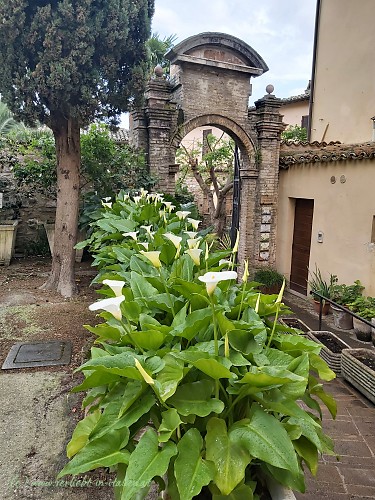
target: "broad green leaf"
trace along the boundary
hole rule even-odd
[[[129,333],[129,338],[139,347],[146,350],[157,350],[163,343],[166,335],[160,331],[154,330],[150,330],[146,331],[133,331],[130,335]]]
[[[334,398],[329,394],[325,392],[323,387],[321,384],[317,384],[312,388],[310,390],[310,394],[313,394],[317,396],[324,403],[331,414],[333,418],[335,418],[337,413],[337,404]]]
[[[318,467],[318,450],[309,440],[302,436],[302,437],[297,440],[293,442],[294,447],[298,454],[303,458],[312,474],[316,475]]]
[[[173,295],[165,293],[157,293],[147,298],[146,302],[149,308],[155,308],[160,309],[163,311],[170,312],[175,306],[178,301],[178,299]]]
[[[174,470],[180,497],[181,500],[190,500],[201,491],[202,487],[210,483],[213,478],[214,472],[213,464],[202,459],[201,455],[203,443],[203,440],[198,430],[192,427],[182,438],[177,445],[178,454],[175,461]]]
[[[88,374],[85,374],[86,378],[82,383],[72,389],[72,392],[77,392],[84,391],[91,388],[102,386],[119,380],[121,376],[109,373],[105,373],[101,371],[96,371]]]
[[[303,472],[300,470],[298,474],[293,474],[289,471],[281,468],[275,467],[267,463],[262,466],[267,472],[271,477],[271,481],[275,481],[291,489],[304,493],[305,491],[305,480]]]
[[[121,247],[119,246],[114,246],[113,245],[112,250],[116,256],[117,261],[122,263],[129,264],[130,259],[132,255],[132,251],[128,248]]]
[[[112,431],[105,435],[88,443],[85,447],[80,450],[56,477],[60,478],[68,474],[81,474],[100,467],[110,467],[119,463],[128,463],[130,455],[128,451],[120,451],[127,439],[129,432],[127,428]]]
[[[133,221],[129,219],[126,220],[122,219],[111,219],[110,224],[119,232],[131,232],[135,229],[136,225],[135,221]]]
[[[154,477],[164,475],[168,467],[171,457],[175,455],[177,451],[176,446],[170,442],[166,443],[163,448],[159,448],[157,435],[153,429],[148,429],[142,436],[130,457],[128,467],[126,473],[122,491],[121,500],[132,500],[137,492],[144,487],[149,484]]]
[[[237,330],[228,331],[228,337],[230,345],[236,350],[240,352],[245,355],[249,355],[251,353],[260,353],[263,349],[263,342],[258,342],[254,335],[250,332],[245,330]]]
[[[170,438],[173,433],[178,427],[182,422],[178,413],[174,408],[162,412],[162,421],[160,425],[158,430],[159,434],[159,442],[167,442]]]
[[[228,434],[226,424],[224,420],[215,417],[210,419],[207,425],[206,444],[206,458],[213,463],[215,468],[214,481],[222,494],[227,496],[244,478],[245,474],[245,470],[251,459],[249,452],[243,444],[241,440],[237,438],[236,434]]]
[[[309,371],[309,358],[307,352],[298,357],[293,360],[288,366],[288,370],[296,375],[300,376],[303,380],[296,381],[291,384],[286,385],[281,389],[284,394],[296,400],[301,397],[305,393],[308,381]]]
[[[127,320],[131,322],[136,323],[138,322],[139,316],[142,310],[141,306],[139,304],[136,300],[127,301],[125,300],[121,305],[121,310],[123,314],[123,315]]]
[[[134,296],[134,299],[143,299],[147,301],[147,299],[151,298],[159,293],[157,289],[152,286],[145,278],[138,273],[131,271],[131,277],[130,286]]]
[[[141,376],[135,366],[134,356],[128,352],[123,352],[123,353],[114,355],[104,356],[96,359],[90,360],[82,365],[79,370],[97,370],[101,372],[108,373],[121,376],[140,380]]]
[[[186,416],[191,414],[203,417],[208,415],[212,412],[220,414],[224,409],[224,403],[220,400],[215,398],[211,398],[214,390],[214,381],[208,380],[208,379],[182,385],[178,387],[174,395],[169,398],[168,403],[170,406],[174,406],[181,415]]]
[[[253,491],[251,487],[245,484],[242,484],[237,487],[228,495],[213,494],[212,499],[213,500],[253,500]]]
[[[94,327],[88,325],[84,325],[85,328],[92,333],[98,336],[99,340],[109,340],[120,341],[122,335],[119,329],[111,326],[106,323],[102,323]],[[125,334],[125,330],[123,333]]]
[[[139,380],[129,380],[125,388],[122,399],[122,404],[118,416],[121,417],[133,404],[143,393],[147,388],[146,384]]]
[[[317,343],[304,337],[300,336],[284,334],[275,335],[273,340],[273,344],[277,346],[281,351],[288,352],[299,351],[299,355],[305,352],[313,352],[319,354],[321,348]]]
[[[171,325],[172,329],[176,328],[180,325],[183,324],[186,319],[187,313],[188,304],[184,304],[186,305],[180,309],[180,310],[175,316]]]
[[[309,353],[309,357],[311,368],[316,371],[321,379],[326,381],[330,381],[336,378],[336,374],[332,371],[324,360],[319,356],[314,353]]]
[[[233,378],[235,375],[226,367],[216,359],[205,359],[201,358],[191,364],[207,375],[216,380],[218,380],[221,378]]]
[[[69,459],[73,456],[78,452],[88,443],[90,434],[97,423],[101,416],[101,412],[97,410],[92,413],[88,414],[85,418],[78,423],[67,446],[67,455]]]
[[[188,340],[192,340],[198,333],[202,328],[207,328],[210,323],[212,319],[212,311],[208,308],[207,308],[194,311],[187,316],[185,321],[172,330],[171,331],[172,336],[178,336],[186,338]]]
[[[134,271],[142,275],[146,276],[150,275],[152,271],[151,268],[150,264],[146,262],[137,255],[133,254],[130,259],[130,267],[131,271]]]
[[[265,366],[263,367],[250,367],[248,372],[236,383],[241,384],[248,384],[254,387],[261,388],[284,385],[285,384],[290,384],[293,382],[305,382],[304,378],[297,375],[286,369],[272,366]]]
[[[182,379],[184,375],[183,368],[184,370],[184,365],[183,361],[170,354],[166,354],[163,359],[165,365],[163,369],[157,374],[155,381],[155,388],[161,400],[165,401],[169,398],[174,394],[179,383]]]
[[[230,435],[233,434],[237,442],[242,443],[247,449],[252,457],[257,458],[277,467],[288,470],[297,475],[299,471],[296,455],[291,441],[286,431],[280,422],[273,416],[267,413],[257,404],[253,404],[249,423],[236,423],[230,430]]]

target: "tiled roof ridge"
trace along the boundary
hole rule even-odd
[[[310,90],[306,90],[303,94],[299,94],[294,96],[291,96],[286,98],[282,98],[280,99],[283,104],[301,101],[308,100],[310,99]]]
[[[340,142],[320,143],[316,141],[311,143],[292,141],[282,141],[280,153],[280,168],[287,168],[291,165],[296,164],[302,164],[328,162],[356,160],[371,159],[375,159],[375,142],[369,142],[353,144],[341,144]]]

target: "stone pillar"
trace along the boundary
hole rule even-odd
[[[281,100],[272,95],[267,95],[255,102],[257,118],[255,126],[258,138],[258,148],[256,154],[256,158],[259,168],[256,215],[254,222],[254,259],[252,263],[254,267],[268,266],[275,266],[276,258],[277,203],[278,197],[279,164],[280,142],[281,133],[284,127],[282,123],[282,116],[279,112]]]
[[[175,183],[170,182],[175,179],[170,173],[170,168],[175,165],[174,151],[170,143],[170,139],[172,124],[176,116],[176,107],[171,101],[171,85],[162,77],[156,77],[148,82],[145,95],[146,102],[145,111],[145,115],[147,119],[148,141],[148,163],[151,174],[157,176],[157,184],[156,189],[162,192],[174,194],[175,190]]]

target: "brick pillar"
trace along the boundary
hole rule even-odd
[[[258,148],[256,154],[256,158],[259,168],[256,211],[254,222],[254,259],[252,263],[253,267],[270,266],[275,266],[276,258],[277,203],[278,197],[279,164],[280,142],[280,136],[284,127],[282,123],[282,116],[279,112],[281,101],[272,95],[267,95],[255,102],[257,119],[255,126],[258,138]]]
[[[146,104],[144,112],[147,119],[148,141],[148,162],[150,173],[156,176],[158,180],[156,188],[161,192],[174,194],[175,190],[175,186],[174,177],[172,173],[175,164],[174,151],[170,143],[170,139],[172,123],[176,116],[176,106],[171,101],[171,87],[168,81],[161,77],[155,77],[155,79],[150,80],[147,86],[145,96]]]

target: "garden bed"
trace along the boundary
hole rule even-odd
[[[321,357],[326,361],[329,366],[337,375],[341,375],[341,355],[343,350],[350,348],[350,346],[333,333],[328,331],[311,331],[306,335],[316,342],[322,344],[322,348],[320,354]]]
[[[361,348],[359,349],[344,349],[342,353],[342,376],[371,401],[375,404],[375,350]]]
[[[295,317],[283,317],[279,318],[280,323],[290,328],[294,328],[300,330],[305,333],[309,332],[311,330],[304,322],[299,319]]]

